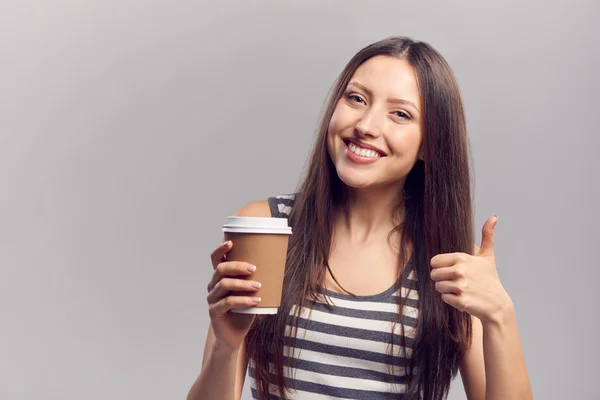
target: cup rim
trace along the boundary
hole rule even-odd
[[[223,232],[248,233],[262,233],[285,234],[291,234],[292,230],[288,223],[288,218],[264,217],[251,217],[229,216],[226,223],[222,225]]]

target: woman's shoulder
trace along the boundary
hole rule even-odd
[[[234,216],[243,217],[270,217],[271,213],[269,204],[268,200],[260,200],[251,202],[243,206],[235,212]]]
[[[251,202],[243,206],[235,212],[234,216],[251,217],[265,217],[288,218],[291,212],[296,196],[296,194],[282,194],[271,197],[269,197],[265,200],[260,200]]]

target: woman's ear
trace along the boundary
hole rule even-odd
[[[418,154],[417,159],[418,157],[418,160],[424,161],[425,159],[424,151],[424,147],[422,143],[421,145]]]

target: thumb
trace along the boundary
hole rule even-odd
[[[494,230],[499,217],[493,216],[488,219],[484,225],[482,229],[482,238],[481,245],[480,249],[478,253],[479,256],[490,256],[494,255]]]

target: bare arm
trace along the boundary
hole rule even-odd
[[[486,400],[512,400],[524,400],[533,399],[533,397],[527,372],[516,320],[514,308],[507,309],[502,319],[483,325],[483,345],[487,386],[486,395]]]
[[[476,317],[472,317],[473,330],[471,347],[466,353],[460,365],[460,370],[466,394],[469,400],[509,400],[513,399],[524,400],[533,399],[518,331],[513,303],[509,301],[507,306],[493,318],[484,323]],[[480,248],[475,244],[473,254],[478,254]]]
[[[201,372],[188,393],[187,400],[240,400],[248,363],[246,356],[246,340],[235,340],[235,345],[226,345],[223,340],[217,340],[213,324],[223,332],[223,328],[232,331],[223,325],[221,319],[215,319],[211,318],[211,324],[208,332],[204,350]],[[271,212],[267,201],[257,201],[249,204],[241,208],[235,215],[253,217],[271,217]],[[218,263],[223,254],[219,254],[213,258],[213,264]],[[239,302],[243,299],[238,298],[236,308],[244,304]],[[238,318],[246,318],[241,314]],[[230,300],[237,296],[231,296]],[[234,304],[230,303],[228,307]]]
[[[466,394],[469,400],[524,400],[533,399],[517,327],[514,310],[512,307],[503,314],[503,318],[493,323],[482,324],[477,318],[473,318],[473,339],[471,347],[461,363],[460,370]]]
[[[215,399],[216,400],[240,400],[247,367],[247,360],[245,356],[245,343],[237,350],[232,350],[218,346],[215,342],[214,332],[209,327],[202,363],[202,370],[189,392],[187,400]],[[220,382],[216,386],[215,382]]]

